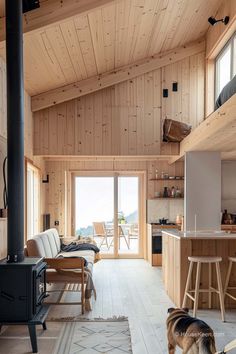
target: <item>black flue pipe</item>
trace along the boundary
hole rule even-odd
[[[6,24],[6,55],[7,77],[7,146],[8,164],[7,175],[8,197],[8,245],[7,258],[8,262],[20,262],[24,260],[24,102],[23,69],[23,41],[22,18],[22,0],[5,0]]]

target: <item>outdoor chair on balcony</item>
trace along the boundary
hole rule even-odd
[[[133,239],[138,239],[139,235],[139,228],[137,223],[131,225],[129,230],[128,231],[128,240],[130,246],[130,240]]]
[[[93,222],[93,226],[94,232],[93,236],[95,237],[99,237],[101,238],[101,242],[99,246],[100,249],[102,247],[100,246],[106,245],[108,250],[109,250],[112,240],[109,245],[108,241],[108,237],[109,239],[111,237],[113,240],[113,233],[110,232],[106,229],[105,222]]]

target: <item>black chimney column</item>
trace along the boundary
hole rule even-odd
[[[24,260],[24,99],[23,76],[23,43],[22,20],[22,0],[5,0],[6,22],[6,52],[7,74],[7,138],[8,160],[8,176],[7,180],[8,190],[8,257],[7,255],[8,262],[20,262]]]

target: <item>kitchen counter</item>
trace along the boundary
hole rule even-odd
[[[235,239],[236,241],[236,234],[232,234],[228,232],[222,231],[191,231],[183,232],[176,230],[170,229],[172,230],[162,230],[162,232],[163,236],[167,235],[171,237],[174,237],[180,239],[184,238],[185,239],[208,239],[210,240],[215,239],[220,240],[218,239],[224,240],[229,239]]]
[[[188,257],[191,256],[222,256],[222,262],[220,262],[220,266],[223,284],[223,288],[228,267],[228,256],[236,256],[236,235],[219,231],[199,231],[195,233],[194,231],[186,233],[171,229],[173,230],[162,230],[162,256],[163,278],[166,291],[169,296],[177,307],[181,307],[185,288],[189,264]],[[201,288],[208,288],[208,277],[209,273],[208,264],[202,264],[201,281]],[[204,293],[199,293],[199,308],[208,308],[208,294]],[[225,304],[227,308],[236,308],[236,302],[229,298],[226,298]],[[232,267],[231,286],[236,286],[236,267]],[[217,295],[213,294],[212,297],[212,304],[213,308],[219,308],[219,300]],[[213,288],[217,286],[215,268],[212,273]],[[192,302],[188,301],[187,307],[192,307]],[[194,266],[193,284],[195,280],[195,268]]]

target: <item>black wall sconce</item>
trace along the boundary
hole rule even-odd
[[[177,82],[173,82],[172,85],[172,90],[173,92],[177,92],[178,90],[178,83]]]
[[[221,22],[225,24],[226,25],[228,24],[229,20],[229,16],[225,16],[224,18],[218,20],[212,16],[208,18],[208,22],[213,26],[218,22]]]
[[[25,13],[32,10],[36,9],[40,7],[40,1],[38,0],[23,0],[23,13]]]
[[[49,176],[47,173],[46,178],[47,179],[42,179],[42,183],[49,183]]]
[[[168,96],[168,89],[163,89],[163,98],[167,98]]]

